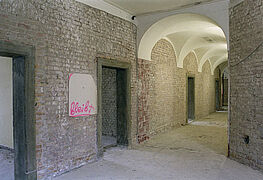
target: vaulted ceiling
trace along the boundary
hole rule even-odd
[[[177,66],[182,68],[185,57],[191,52],[195,53],[198,64],[198,71],[202,73],[202,68],[206,61],[210,62],[212,75],[217,66],[228,59],[227,41],[223,30],[211,19],[207,17],[196,14],[180,14],[164,18],[157,22],[149,28],[143,36],[139,44],[138,57],[147,60],[151,60],[151,51],[158,40],[165,39],[171,43],[174,48],[176,56]],[[203,4],[210,2],[221,1],[219,0],[103,0],[106,2],[133,15],[139,16],[154,13],[173,10]]]
[[[227,42],[225,34],[216,22],[208,17],[197,14],[191,14],[186,11],[183,13],[169,16],[157,21],[147,29],[138,43],[138,58],[147,60],[151,60],[151,51],[159,39],[166,39],[171,43],[174,49],[176,56],[176,60],[178,68],[182,68],[185,57],[191,52],[195,53],[198,63],[198,71],[202,73],[202,68],[206,61],[210,62],[212,75],[216,67],[222,63],[227,61],[228,57],[228,53]],[[203,3],[204,7],[208,3],[216,3],[222,1],[228,1],[226,0],[76,0],[92,6],[106,10],[111,13],[121,14],[130,20],[132,15],[139,17],[148,16],[162,12],[171,11],[183,8],[197,6]],[[139,29],[141,24],[137,24]],[[147,21],[143,22],[147,24]]]
[[[151,52],[153,48],[157,41],[161,39],[165,39],[169,41],[172,45],[174,49],[176,56],[177,66],[182,69],[184,60],[187,55],[191,52],[195,53],[198,65],[198,71],[202,73],[202,68],[206,61],[210,61],[209,62],[211,66],[211,71],[212,75],[217,66],[223,62],[227,61],[228,57],[227,43],[225,35],[222,29],[212,20],[204,16],[195,14],[179,14],[170,16],[159,21],[150,27],[143,36],[139,45],[138,56],[139,58],[147,60],[151,60]]]

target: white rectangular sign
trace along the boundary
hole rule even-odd
[[[69,75],[69,116],[74,117],[85,116],[92,115],[97,113],[96,106],[97,108],[97,88],[95,83],[94,80],[91,75],[87,74],[75,74],[75,73]]]

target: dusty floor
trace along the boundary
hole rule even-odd
[[[102,136],[102,141],[101,139],[102,143],[102,147],[106,147],[104,148],[115,146],[117,145],[117,141],[116,137],[108,136]]]
[[[2,149],[0,146],[0,179],[3,180],[13,180],[14,178],[14,152],[11,151],[6,149]]]
[[[214,113],[204,118],[194,122],[189,125],[176,129],[170,131],[164,134],[158,135],[151,139],[146,143],[140,145],[133,150],[118,147],[109,149],[104,153],[104,157],[99,161],[82,167],[58,177],[54,180],[111,180],[120,180],[137,179],[146,180],[150,179],[163,180],[165,179],[178,180],[263,180],[263,174],[248,167],[226,158],[227,150],[227,113],[221,112],[219,113]]]

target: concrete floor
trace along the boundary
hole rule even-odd
[[[101,139],[102,145],[102,147],[106,148],[116,146],[117,144],[117,138],[116,137],[108,136],[102,136],[102,141]]]
[[[214,113],[202,119],[195,121],[188,125],[154,137],[146,143],[137,146],[136,149],[130,150],[125,148],[117,147],[109,149],[104,153],[104,157],[99,161],[82,167],[58,177],[54,180],[111,180],[124,180],[133,179],[150,180],[154,179],[159,180],[161,179],[182,180],[263,180],[263,174],[248,167],[226,158],[227,150],[227,113],[221,112],[219,113]]]
[[[2,149],[0,146],[0,179],[3,180],[14,180],[14,152],[11,151],[6,149]]]

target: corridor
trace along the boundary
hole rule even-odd
[[[102,159],[97,162],[87,165],[58,177],[54,180],[66,180],[107,179],[141,179],[145,180],[150,179],[200,180],[249,180],[247,179],[259,180],[263,180],[263,174],[248,167],[231,160],[226,157],[227,153],[227,112],[217,112],[183,127],[155,136],[145,143],[139,145],[133,149],[128,149],[120,147],[116,147],[106,150]]]

